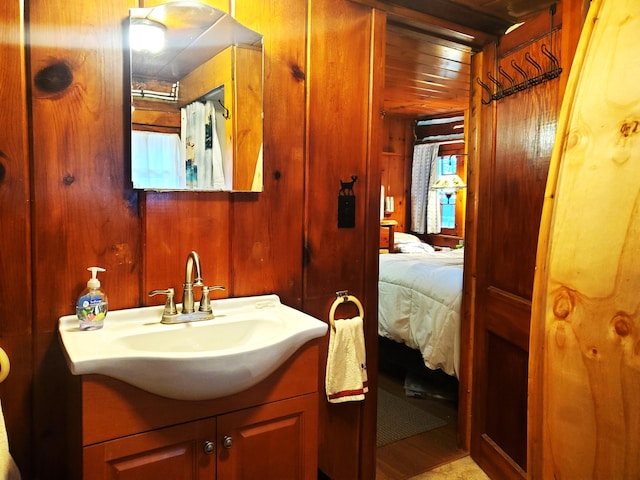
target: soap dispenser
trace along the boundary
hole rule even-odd
[[[76,310],[80,330],[96,330],[102,328],[108,309],[108,300],[106,294],[100,287],[100,282],[97,277],[97,272],[105,272],[105,268],[95,267],[90,267],[86,270],[92,271],[92,276],[87,282],[87,288],[83,291],[78,299]]]

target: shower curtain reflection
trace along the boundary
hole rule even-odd
[[[185,176],[187,189],[222,190],[226,187],[223,168],[223,156],[216,127],[216,112],[213,101],[208,100],[204,102],[196,101],[181,109],[181,124],[183,150],[185,154]]]

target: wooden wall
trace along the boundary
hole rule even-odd
[[[288,304],[325,319],[337,289],[347,289],[362,300],[367,311],[375,312],[376,298],[379,179],[377,139],[380,107],[371,103],[371,75],[382,78],[381,62],[371,53],[382,46],[384,18],[375,16],[371,9],[342,0],[314,1],[310,24],[307,1],[285,0],[233,2],[236,18],[265,36],[265,96],[264,193],[147,193],[131,190],[128,161],[130,112],[123,52],[123,23],[136,0],[87,1],[31,0],[24,25],[19,0],[12,0],[0,6],[0,19],[13,27],[2,34],[1,66],[16,74],[0,85],[6,103],[2,123],[0,190],[3,240],[0,275],[0,339],[16,365],[9,379],[0,387],[13,451],[25,478],[66,478],[65,425],[73,419],[66,412],[72,403],[63,386],[70,377],[57,339],[57,318],[74,312],[73,304],[88,278],[87,266],[99,265],[107,269],[101,280],[114,310],[151,303],[145,292],[153,288],[179,287],[183,280],[186,255],[195,248],[201,255],[206,282],[227,286],[226,295],[237,296],[275,292]],[[375,441],[374,426],[364,418],[375,418],[375,399],[328,414],[325,420],[347,435],[322,458],[336,478],[372,478]],[[336,229],[339,182],[353,175],[358,175],[356,228]],[[27,59],[21,47],[22,25],[29,30],[32,42]],[[376,335],[374,314],[366,335]],[[372,344],[372,368],[375,372],[375,348]],[[312,61],[307,57],[308,40]]]
[[[23,466],[32,445],[29,433],[32,426],[31,380],[33,369],[31,353],[33,341],[32,335],[31,230],[27,113],[24,107],[26,103],[26,73],[25,52],[20,25],[23,12],[20,2],[1,2],[0,7],[0,22],[3,26],[0,30],[0,71],[4,72],[0,85],[0,97],[3,103],[3,110],[0,116],[0,200],[0,348],[6,351],[11,363],[9,375],[0,386],[0,398],[13,453]],[[49,288],[55,288],[52,283]]]
[[[310,2],[310,51],[308,112],[308,151],[304,264],[304,309],[319,318],[327,318],[337,290],[347,290],[363,302],[370,392],[376,392],[377,352],[377,295],[380,175],[378,162],[383,121],[380,116],[382,96],[378,91],[382,84],[384,56],[376,54],[383,47],[385,18],[360,5],[341,0],[321,0]],[[333,479],[375,478],[375,394],[369,394],[363,406],[353,402],[338,404],[320,403],[320,467]],[[353,188],[356,199],[356,222],[354,228],[339,228],[337,224],[337,202],[341,181],[349,181],[353,175],[358,178]],[[336,318],[352,317],[355,313],[347,307],[340,307],[336,312]],[[324,363],[326,355],[321,349],[321,372],[325,372]],[[370,94],[369,78],[375,78]],[[351,447],[358,444],[358,451]]]
[[[382,184],[385,188],[385,196],[394,196],[394,212],[385,213],[384,217],[398,222],[396,231],[407,231],[410,227],[409,213],[410,209],[410,199],[411,167],[414,139],[414,130],[415,118],[385,115],[383,124],[382,147],[382,153],[380,159],[381,178]]]

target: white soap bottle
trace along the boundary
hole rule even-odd
[[[76,311],[79,322],[79,326],[80,330],[96,330],[102,328],[108,309],[108,300],[106,294],[100,287],[100,282],[97,278],[97,272],[103,272],[107,270],[99,267],[90,267],[86,270],[92,271],[92,276],[87,282],[87,287],[81,294],[78,299],[76,307]]]

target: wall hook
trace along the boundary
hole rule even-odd
[[[525,60],[535,67],[538,73],[536,76],[531,79],[531,84],[533,85],[537,85],[543,82],[543,70],[541,66],[534,60],[528,51],[525,54]]]
[[[521,82],[516,85],[516,89],[520,91],[529,88],[530,82],[530,81],[529,77],[525,70],[520,67],[515,60],[511,60],[511,65],[519,74],[523,76],[524,80],[525,81]]]
[[[515,82],[513,78],[504,70],[502,66],[499,66],[498,70],[500,74],[504,76],[508,81],[510,86],[506,89],[504,91],[504,96],[508,96],[516,92],[515,86]]]
[[[495,84],[496,88],[496,91],[493,96],[493,99],[497,101],[501,99],[505,96],[503,87],[501,83],[489,72],[487,74],[488,78],[491,82]]]
[[[489,95],[489,99],[485,101],[484,96],[482,96],[481,100],[482,104],[487,105],[491,103],[493,94],[489,86],[484,83],[480,78],[481,77],[476,77],[476,82],[485,90],[486,90]]]
[[[546,45],[542,43],[541,48],[542,53],[550,60],[551,68],[547,73],[548,79],[556,78],[560,74],[562,70],[557,59],[553,54],[546,46]]]
[[[220,104],[223,109],[222,117],[226,119],[226,120],[230,119],[230,113],[228,108],[226,108],[222,101],[219,99],[218,98],[218,103]]]

